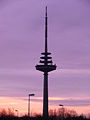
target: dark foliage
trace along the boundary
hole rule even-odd
[[[44,120],[41,116],[31,117],[31,118],[27,116],[20,117],[5,115],[7,116],[2,116],[1,115],[0,120]],[[69,116],[67,117],[62,119],[62,117],[56,116],[51,116],[46,120],[90,120],[90,118],[86,118],[86,117],[82,115],[83,116],[75,116],[71,117],[73,116]]]
[[[90,120],[90,116],[89,114],[88,119],[85,115],[81,114],[83,115],[79,115],[73,110],[71,110],[63,109],[63,111],[62,113],[62,109],[56,110],[51,110],[49,111],[49,115],[48,119],[42,119],[44,118],[40,115],[36,115],[32,117],[28,117],[27,115],[20,117],[15,116],[15,114],[11,111],[13,110],[8,109],[8,113],[4,108],[0,113],[0,120]]]

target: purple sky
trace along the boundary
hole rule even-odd
[[[49,96],[54,97],[69,97],[71,102],[65,101],[60,101],[66,105],[90,105],[90,1],[88,0],[37,0],[22,0],[0,0],[0,96],[21,97],[27,96],[29,92],[35,93],[37,97],[41,97],[43,88],[43,74],[35,70],[35,66],[39,61],[40,53],[44,51],[44,20],[45,6],[48,5],[48,43],[49,51],[52,52],[53,62],[57,64],[57,71],[50,73],[49,78]],[[81,98],[80,100],[76,100],[73,98]],[[54,104],[58,104],[61,102],[59,101]]]

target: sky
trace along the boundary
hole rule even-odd
[[[35,70],[35,65],[39,63],[41,52],[44,52],[44,29],[45,7],[47,4],[48,10],[48,48],[52,55],[53,61],[57,66],[57,70],[53,72],[49,73],[49,108],[53,109],[58,107],[59,104],[63,104],[67,108],[76,110],[79,113],[89,113],[90,109],[90,13],[90,1],[88,0],[37,0],[0,0],[0,102],[0,108],[6,108],[10,107],[11,108],[18,109],[20,113],[27,113],[27,101],[29,93],[35,93],[35,97],[32,98],[31,104],[31,111],[38,112],[38,108],[42,113],[42,107],[43,85],[43,74]]]

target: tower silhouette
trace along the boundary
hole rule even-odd
[[[35,66],[36,68],[36,70],[38,70],[44,73],[44,81],[43,96],[43,117],[46,118],[48,117],[48,72],[50,72],[54,70],[56,70],[56,66],[57,65],[53,64],[52,59],[52,57],[50,57],[51,53],[49,51],[48,53],[47,40],[47,21],[48,23],[47,18],[48,18],[47,15],[47,7],[46,5],[45,19],[45,52],[44,52],[40,54],[44,56],[40,57],[40,59],[41,59],[39,63],[41,64]]]

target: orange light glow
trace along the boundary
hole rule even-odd
[[[16,114],[15,111],[17,109],[19,113],[19,116],[24,115],[26,114],[27,116],[28,104],[28,99],[24,97],[0,97],[0,109],[3,110],[1,109],[6,109],[6,111],[9,107],[14,113],[15,114]],[[36,114],[34,113],[38,114],[42,114],[42,101],[42,97],[35,97],[35,100],[31,99],[31,107],[30,105],[31,109],[31,115]],[[77,113],[82,114],[80,113],[88,114],[88,113],[90,110],[90,106],[76,106],[78,107],[72,106],[63,106],[68,109],[72,109],[76,111]],[[64,100],[67,98],[63,98],[55,97],[57,98],[53,97],[50,97],[49,100],[54,100],[52,101],[57,100]],[[51,105],[50,104],[49,109],[57,109],[61,107],[57,105],[56,105]],[[37,100],[41,100],[41,101],[37,101]]]

